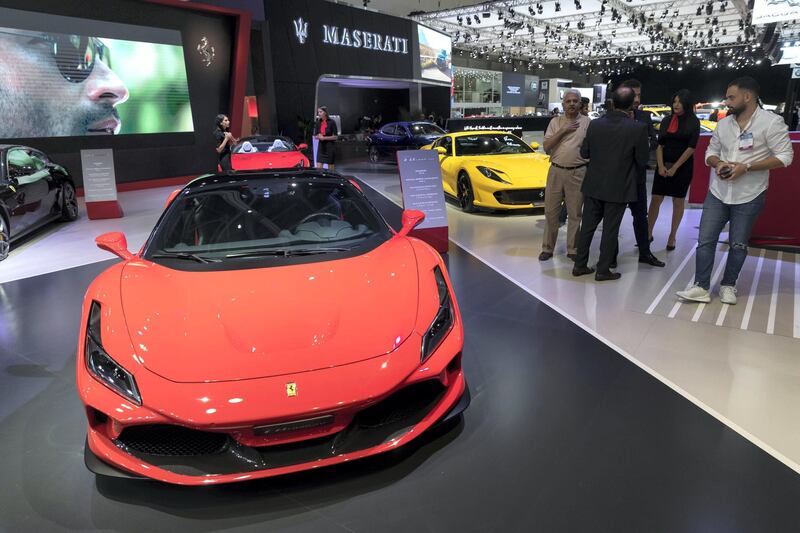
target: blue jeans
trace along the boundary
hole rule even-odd
[[[751,201],[743,204],[725,204],[709,192],[704,203],[703,211],[700,223],[699,238],[696,255],[696,266],[695,283],[705,289],[709,290],[719,236],[726,223],[730,222],[729,235],[729,253],[722,281],[720,286],[735,286],[740,272],[747,257],[748,245],[753,226],[765,204],[766,190]]]

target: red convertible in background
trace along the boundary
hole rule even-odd
[[[257,170],[300,167],[310,167],[309,159],[301,152],[307,148],[306,144],[295,145],[289,138],[280,136],[265,136],[261,135],[243,138],[233,147],[231,155],[231,165],[234,170]]]

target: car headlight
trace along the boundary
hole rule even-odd
[[[512,184],[508,181],[499,176],[498,172],[487,167],[477,166],[477,170],[486,177],[495,181],[507,184]]]
[[[87,368],[92,375],[105,385],[119,394],[141,406],[141,397],[134,378],[130,373],[112,359],[103,348],[100,342],[100,330],[101,308],[98,302],[92,301],[87,329],[85,351]]]
[[[454,310],[447,285],[439,266],[436,266],[433,271],[436,282],[439,300],[439,308],[430,326],[423,337],[421,352],[421,362],[425,361],[438,347],[452,328],[454,324]]]

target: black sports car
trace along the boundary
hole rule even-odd
[[[51,221],[56,220],[72,221],[78,218],[78,207],[74,183],[65,168],[51,162],[45,154],[33,148],[16,145],[0,145],[0,261],[7,257],[12,242]]]
[[[397,150],[418,149],[423,146],[430,144],[443,135],[446,132],[431,122],[393,122],[385,125],[367,138],[369,158],[372,163],[377,163],[384,157],[395,159]]]

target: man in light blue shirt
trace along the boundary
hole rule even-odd
[[[731,113],[720,122],[712,137],[706,156],[706,164],[713,168],[709,193],[705,201],[701,218],[696,258],[695,285],[686,291],[680,291],[676,294],[684,300],[707,303],[711,299],[709,291],[716,249],[720,234],[726,223],[730,223],[729,234],[730,250],[719,292],[721,303],[735,304],[737,300],[735,285],[747,255],[747,247],[754,224],[764,206],[770,169],[789,166],[793,159],[793,149],[787,126],[780,116],[764,110],[759,105],[760,86],[752,77],[742,77],[731,82],[727,88],[726,101]]]

